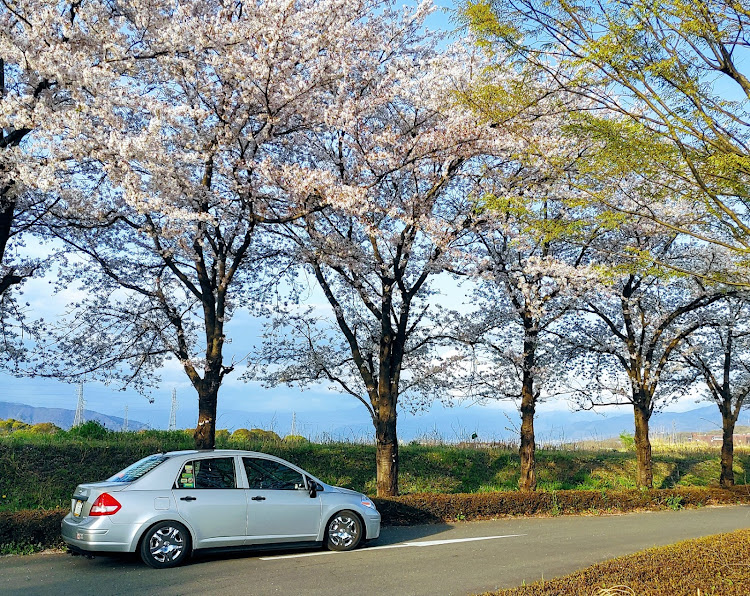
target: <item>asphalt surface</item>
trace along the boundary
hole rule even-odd
[[[59,553],[0,557],[0,595],[68,595],[199,594],[349,596],[358,594],[377,595],[465,595],[560,576],[601,561],[647,548],[696,537],[750,527],[750,506],[730,506],[677,511],[640,513],[606,516],[565,516],[554,518],[528,518],[384,529],[380,538],[351,553],[336,553],[315,549],[288,551],[258,551],[196,557],[183,567],[164,570],[149,569],[134,556],[97,557],[92,560]]]

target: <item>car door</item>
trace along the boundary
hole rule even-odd
[[[306,488],[304,476],[298,471],[278,461],[259,457],[242,457],[243,466],[248,482],[248,531],[247,544],[258,544],[280,542],[313,541],[317,539],[321,522],[321,500],[319,496],[311,498]]]
[[[238,486],[235,456],[217,457],[196,458],[185,463],[175,484],[173,494],[179,512],[192,528],[195,534],[195,548],[202,548],[243,545],[247,531],[247,498],[246,491]]]

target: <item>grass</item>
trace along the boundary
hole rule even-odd
[[[28,555],[49,550],[48,546],[41,543],[33,545],[27,544],[14,543],[8,543],[0,544],[0,556],[7,555]]]
[[[746,596],[750,588],[750,529],[685,541],[664,547],[655,548],[601,563],[570,575],[525,586],[488,593],[483,596],[577,596],[581,595],[604,596],[704,596],[711,595],[734,596]]]
[[[168,450],[192,448],[192,437],[184,431],[151,431],[135,433],[107,433],[101,438],[89,438],[63,432],[47,435],[17,431],[0,437],[0,511],[67,507],[76,484],[105,478],[147,454]],[[401,446],[399,485],[402,494],[427,493],[480,493],[517,490],[519,460],[516,448],[508,446],[478,448],[447,445],[426,446],[412,444]],[[253,440],[232,441],[228,436],[219,436],[216,446],[264,451],[292,461],[327,482],[372,494],[376,493],[374,445],[334,442],[323,444]],[[589,450],[557,448],[537,450],[538,488],[544,491],[573,490],[614,490],[635,488],[636,455],[631,451],[610,449]],[[654,487],[661,488],[717,485],[720,470],[719,449],[707,447],[700,449],[655,444],[654,449]],[[750,450],[738,447],[735,452],[735,475],[738,484],[746,484],[750,461]]]

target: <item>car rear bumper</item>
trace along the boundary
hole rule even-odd
[[[88,552],[130,552],[133,537],[127,526],[120,526],[112,524],[110,520],[104,517],[88,517],[76,518],[70,513],[61,521],[61,532],[64,542],[76,550]]]

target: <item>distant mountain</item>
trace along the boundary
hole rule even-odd
[[[683,432],[706,432],[721,429],[721,419],[717,405],[708,405],[703,407],[683,412],[666,411],[653,414],[649,424],[649,431],[652,436]],[[622,431],[632,435],[634,431],[634,424],[633,413],[606,417],[598,415],[593,419],[580,420],[575,422],[571,419],[565,430],[570,433],[572,440],[598,439],[618,436]]]
[[[75,415],[75,410],[58,408],[36,407],[24,404],[7,402],[0,402],[0,419],[12,418],[30,424],[36,424],[46,422],[50,422],[64,429],[68,429],[72,426]],[[124,418],[112,416],[89,410],[84,410],[84,421],[95,420],[101,423],[109,430],[118,431],[123,429]],[[146,424],[132,420],[128,420],[128,430],[139,430],[147,428]]]

